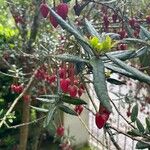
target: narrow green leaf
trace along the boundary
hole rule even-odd
[[[56,111],[56,107],[52,107],[51,105],[51,108],[48,113],[46,118],[45,118],[43,126],[44,128],[47,127],[53,118],[54,115]]]
[[[52,99],[53,98],[59,98],[59,96],[57,95],[40,95],[40,97],[44,97]]]
[[[11,123],[13,123],[13,119],[12,120],[11,118],[7,120]]]
[[[72,0],[63,0],[64,3],[67,3],[71,1]]]
[[[127,84],[125,82],[121,81],[111,78],[107,78],[107,81],[112,84],[119,85]]]
[[[69,54],[63,54],[61,55],[52,55],[52,57],[65,61],[72,62],[89,62],[87,60],[83,59],[78,56],[76,56]]]
[[[150,46],[150,44],[147,42],[143,40],[135,38],[125,38],[124,37],[123,42],[128,42],[132,43],[130,42],[142,44],[146,46]]]
[[[150,84],[150,77],[137,69],[128,65],[124,62],[112,56],[107,54],[108,58],[111,60],[116,64],[125,70],[131,73],[139,80],[141,80],[146,83]]]
[[[123,61],[138,57],[142,56],[148,51],[146,47],[143,47],[137,50],[129,50],[123,51],[125,50],[119,51],[109,52],[105,54],[107,55],[108,54],[113,56],[121,60],[125,60]],[[105,61],[108,60],[108,57],[104,56],[100,58]]]
[[[67,95],[62,95],[62,96],[61,100],[66,103],[70,104],[77,105],[87,104],[85,101],[79,98],[73,98]]]
[[[42,108],[31,106],[30,107],[40,112],[48,112],[49,110]]]
[[[106,1],[101,1],[101,4],[110,4],[116,2],[116,0],[110,0]]]
[[[99,35],[99,34],[91,23],[91,22],[86,19],[85,20],[85,26],[90,34],[92,35],[90,36],[94,36],[97,37],[101,42],[101,39]]]
[[[137,117],[136,122],[137,127],[141,133],[144,133],[145,130],[144,127],[139,119]]]
[[[55,99],[51,99],[41,98],[35,98],[38,100],[42,102],[49,103],[55,102]]]
[[[146,125],[147,130],[148,128],[149,134],[150,132],[150,117],[148,117],[145,119]]]
[[[137,104],[132,108],[131,117],[131,121],[134,122],[136,121],[138,114],[138,104]]]
[[[128,72],[125,70],[113,64],[111,64],[105,63],[105,67],[113,72],[122,74],[123,75],[124,75],[133,79],[138,79],[134,77],[133,74],[132,74],[129,72]]]
[[[110,103],[110,98],[109,98],[107,89],[105,75],[104,68],[104,64],[101,59],[96,58],[94,57],[91,61],[91,65],[93,68],[93,80],[95,91],[98,97],[98,98],[103,106],[110,112],[112,112],[112,107]]]
[[[150,33],[145,27],[141,26],[140,25],[140,29],[141,29],[139,34],[140,38],[146,40],[150,40]]]
[[[60,105],[58,108],[64,112],[68,114],[77,116],[77,113],[68,107],[64,105]]]
[[[143,149],[150,148],[150,144],[146,144],[141,142],[137,142],[136,147],[136,149]]]
[[[3,111],[3,109],[0,110],[0,115],[2,115]]]
[[[127,132],[127,134],[134,136],[134,137],[141,136],[141,134],[138,129],[132,129],[132,130]]]

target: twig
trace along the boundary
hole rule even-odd
[[[96,112],[97,112],[97,108],[96,105],[93,100],[87,87],[86,85],[85,87],[86,91],[93,106]]]
[[[79,114],[78,117],[81,122],[89,134],[99,143],[106,148],[108,147],[105,145],[98,139],[92,134],[83,120],[80,116]]]
[[[16,128],[29,125],[34,123],[38,123],[37,122],[42,120],[47,116],[44,116],[42,117],[29,122],[20,124],[19,125],[11,126],[7,126],[9,129]]]
[[[121,150],[120,146],[118,144],[115,140],[111,131],[111,130],[105,128],[107,133],[108,133],[110,138],[112,142],[116,148],[117,150]]]
[[[133,140],[140,142],[141,142],[150,146],[150,142],[147,142],[135,137],[133,137],[130,135],[120,130],[115,127],[111,126],[108,127],[118,132],[119,133],[124,135],[132,139]]]
[[[5,76],[14,77],[12,78],[17,78],[19,77],[15,76],[5,73],[1,71],[0,70],[0,74],[4,75]]]
[[[126,118],[122,115],[112,100],[110,99],[111,102],[115,108],[118,114],[129,124],[132,128],[136,129]]]
[[[94,115],[96,114],[92,111],[94,110],[89,109],[88,107],[84,105],[83,107],[93,114]]]

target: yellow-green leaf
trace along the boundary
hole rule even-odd
[[[99,39],[96,37],[92,37],[89,41],[89,42],[92,47],[96,47],[99,42]]]

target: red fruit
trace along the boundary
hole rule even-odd
[[[55,29],[58,25],[58,23],[55,17],[50,14],[49,17],[50,21],[54,28],[55,26]]]
[[[16,88],[16,86],[17,85],[13,84],[11,86],[11,92],[14,93]]]
[[[147,24],[150,24],[150,16],[146,16],[146,20]]]
[[[40,6],[40,11],[41,15],[45,18],[47,17],[49,12],[48,5],[46,3],[42,3]]]
[[[106,115],[109,119],[110,112],[101,104],[99,109],[99,113],[102,114],[106,114]]]
[[[106,123],[108,119],[108,116],[105,114],[101,114],[98,112],[97,111],[95,118],[95,122],[97,127],[100,129],[103,127],[104,127],[104,126]]]
[[[83,110],[83,106],[81,105],[76,105],[78,106],[75,106],[74,110],[79,116],[81,114]]]
[[[79,88],[78,91],[78,96],[81,97],[83,93],[83,89]]]
[[[25,95],[24,94],[23,99],[25,102],[29,102],[30,98],[30,95]]]
[[[139,35],[139,33],[136,29],[133,33],[134,37],[138,37]]]
[[[117,19],[117,14],[113,14],[112,17],[113,23],[116,23]]]
[[[118,50],[127,50],[127,44],[119,44],[118,46]]]
[[[129,21],[129,25],[132,27],[136,26],[135,25],[136,22],[137,24],[137,20],[135,18],[131,18]]]
[[[65,78],[66,76],[66,71],[67,73],[66,69],[62,68],[59,68],[59,74],[60,78]]]
[[[75,85],[71,85],[68,87],[68,91],[71,97],[76,97],[78,89],[79,88]]]
[[[64,93],[67,93],[68,92],[68,88],[70,84],[70,82],[71,82],[69,78],[65,79],[61,79],[60,81],[60,85],[61,89]]]
[[[65,3],[61,3],[57,6],[56,11],[60,17],[61,16],[64,20],[66,20],[68,13],[68,5]]]
[[[74,80],[74,84],[77,85],[79,84],[79,81],[78,80]]]
[[[20,16],[14,16],[14,19],[17,25],[18,23],[23,24],[24,23],[23,18]]]
[[[20,93],[23,91],[23,86],[21,85],[19,85],[15,87],[15,92],[19,94]]]
[[[85,87],[81,82],[80,87],[81,89],[85,90]]]
[[[81,6],[79,4],[75,4],[77,5],[74,5],[73,10],[74,8],[75,15],[79,16],[81,12],[81,10],[80,12]]]
[[[51,84],[52,83],[56,81],[56,76],[54,75],[50,76],[47,76],[46,78],[47,82]]]
[[[12,84],[11,87],[11,91],[14,93],[18,93],[18,94],[22,92],[23,90],[23,86],[22,85],[18,85]]]
[[[107,15],[104,15],[103,18],[103,22],[105,27],[108,27],[109,25],[109,20]]]
[[[130,117],[131,116],[131,112],[129,111],[127,111],[127,117]]]
[[[57,136],[58,136],[62,137],[64,134],[64,127],[63,126],[59,126],[58,128],[57,126],[56,132]]]
[[[124,30],[120,31],[117,33],[120,35],[120,39],[122,39],[126,37],[127,37],[127,32]]]

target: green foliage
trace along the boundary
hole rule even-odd
[[[143,149],[150,148],[150,145],[149,144],[141,143],[143,142],[138,142],[136,145],[136,149]]]
[[[139,119],[137,117],[136,122],[137,127],[141,133],[144,133],[145,131],[144,127]]]
[[[136,121],[138,114],[138,104],[137,104],[132,108],[131,117],[131,121],[134,122]]]
[[[104,68],[104,64],[101,59],[93,58],[90,63],[93,68],[93,78],[94,88],[99,100],[104,107],[110,112],[112,112],[112,107],[110,103],[110,98],[109,98],[107,89],[105,75]]]
[[[77,116],[77,113],[68,107],[69,106],[63,105],[59,105],[61,106],[58,106],[60,110],[68,114],[72,115]]]
[[[66,103],[70,104],[77,105],[87,104],[85,101],[79,98],[73,98],[69,96],[65,95],[62,95],[62,96],[61,100]]]

